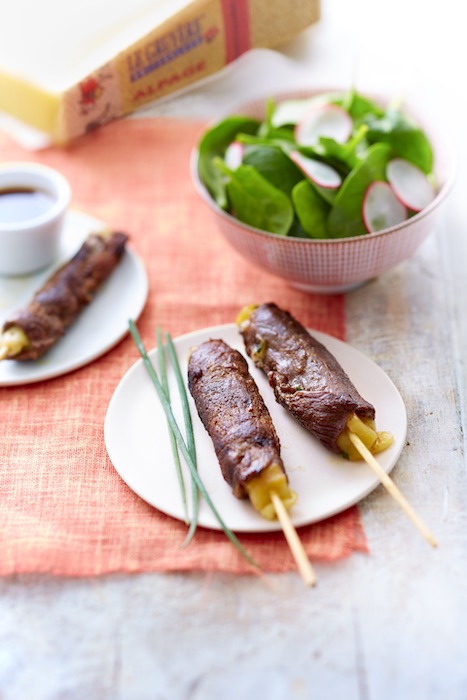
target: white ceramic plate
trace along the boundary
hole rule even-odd
[[[8,360],[0,362],[0,386],[27,384],[59,376],[93,361],[106,352],[122,339],[128,331],[128,318],[136,319],[143,309],[148,293],[148,283],[145,269],[140,259],[132,249],[130,241],[120,263],[92,301],[83,311],[55,346],[37,361],[19,362]],[[89,233],[106,227],[101,221],[80,212],[70,211],[66,218],[58,263],[34,275],[19,277],[0,277],[0,327],[12,312],[28,304],[34,294],[50,276],[54,268],[70,259],[78,250]]]
[[[155,390],[142,361],[138,360],[126,373],[116,388],[107,411],[104,429],[105,443],[110,458],[117,471],[130,488],[151,505],[163,512],[178,519],[183,519],[183,507],[164,413]],[[329,452],[309,433],[302,428],[275,400],[266,378],[247,357],[251,372],[269,409],[281,442],[283,458],[291,486],[298,494],[298,501],[291,513],[293,523],[298,526],[316,522],[339,512],[358,502],[376,487],[379,481],[365,463],[347,461]],[[393,432],[395,444],[378,456],[378,460],[387,473],[393,468],[404,446],[407,424],[405,407],[398,391],[390,379],[376,364],[354,348],[330,336],[313,331],[313,335],[323,343],[337,358],[363,396],[375,405],[378,429]],[[212,443],[199,418],[193,400],[189,396],[196,440],[199,473],[215,505],[229,527],[236,532],[260,532],[280,530],[279,523],[265,520],[245,501],[236,499],[222,477]],[[188,349],[212,338],[220,338],[246,356],[242,339],[234,324],[209,328],[174,339],[182,373],[186,377]],[[174,373],[168,365],[169,382],[174,411],[181,426],[183,422]],[[208,528],[219,529],[219,524],[203,501],[200,508],[199,523]],[[157,349],[148,353],[157,369]],[[189,472],[185,465],[185,483],[189,485]]]

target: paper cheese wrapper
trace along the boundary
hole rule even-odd
[[[130,113],[148,103],[173,93],[215,73],[251,48],[270,48],[286,41],[319,19],[320,9],[318,0],[194,0],[106,62],[65,90],[56,92],[29,82],[26,78],[0,70],[0,109],[44,133],[55,143],[63,144],[112,120]]]

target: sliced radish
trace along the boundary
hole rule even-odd
[[[291,151],[290,157],[306,176],[310,179],[317,185],[324,188],[335,189],[341,185],[342,179],[340,175],[335,169],[328,165],[319,161],[305,156],[298,151]]]
[[[329,105],[332,100],[339,96],[335,93],[324,93],[308,98],[301,98],[285,100],[277,105],[272,116],[272,126],[279,127],[286,125],[294,125],[301,121],[306,114],[311,110],[325,105]]]
[[[352,120],[348,112],[338,105],[328,104],[314,108],[305,114],[295,128],[295,140],[301,145],[308,145],[312,146],[317,144],[321,136],[329,137],[340,143],[345,143],[349,138],[352,132],[353,124]]]
[[[224,160],[227,166],[232,170],[236,170],[242,163],[243,156],[244,150],[244,146],[241,142],[237,141],[231,142],[226,150],[224,157]]]
[[[407,208],[398,200],[389,184],[382,181],[375,181],[369,185],[365,193],[363,201],[362,210],[363,221],[368,232],[374,232],[382,230],[398,224],[406,220],[408,216]]]
[[[436,196],[436,191],[428,179],[425,173],[412,163],[404,159],[396,158],[388,162],[386,172],[387,178],[396,196],[401,202],[404,205],[414,212],[418,212],[430,204]]]

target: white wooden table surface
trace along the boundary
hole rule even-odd
[[[408,409],[408,443],[393,473],[394,479],[439,539],[439,548],[432,550],[381,486],[360,505],[370,549],[369,556],[357,555],[336,564],[315,564],[320,583],[313,589],[306,589],[296,572],[273,577],[270,587],[255,578],[220,575],[124,575],[74,580],[40,576],[18,576],[0,579],[0,699],[5,700],[243,700],[258,698],[273,700],[465,700],[467,696],[467,494],[465,448],[467,246],[466,181],[462,160],[467,154],[465,72],[467,52],[456,0],[439,3],[415,0],[323,0],[323,21],[283,48],[283,53],[306,68],[310,84],[345,84],[354,76],[364,87],[404,93],[446,124],[459,156],[458,179],[438,230],[410,261],[347,296],[348,341],[378,362],[398,386]],[[209,97],[214,109],[236,97],[229,82],[248,68],[249,80],[243,91],[254,88],[257,76],[247,61],[222,77],[159,109],[175,113],[189,102],[202,112]],[[284,78],[279,70],[270,75],[271,89]]]

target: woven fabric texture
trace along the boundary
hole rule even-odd
[[[114,390],[124,373],[139,357],[133,342],[128,336],[111,351],[85,367],[52,380],[23,386],[0,388],[0,410],[2,423],[0,486],[2,505],[0,516],[0,573],[45,572],[56,575],[84,576],[118,572],[218,570],[242,575],[252,570],[222,533],[200,529],[189,547],[180,549],[186,533],[186,525],[153,509],[130,490],[115,471],[106,452],[103,434],[104,415]],[[169,118],[119,120],[82,138],[65,150],[53,148],[29,154],[5,135],[0,136],[1,160],[35,160],[59,169],[69,180],[73,191],[73,207],[106,221],[110,226],[129,232],[132,247],[146,264],[150,285],[149,298],[137,325],[147,348],[154,347],[156,324],[175,336],[197,329],[233,321],[242,305],[271,300],[292,311],[306,326],[345,338],[344,300],[342,296],[316,296],[297,291],[246,262],[222,240],[208,210],[195,191],[189,173],[190,153],[206,124]],[[323,522],[300,529],[300,536],[311,560],[335,560],[368,549],[358,509],[354,507]],[[241,541],[266,571],[290,571],[296,567],[282,533],[241,535]]]

